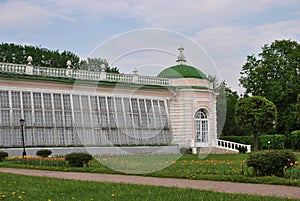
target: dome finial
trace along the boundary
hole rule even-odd
[[[178,65],[180,65],[185,64],[187,60],[186,60],[184,55],[183,52],[184,48],[183,47],[179,47],[178,49],[180,53],[179,52],[178,59],[176,61]]]

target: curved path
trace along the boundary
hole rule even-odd
[[[177,179],[173,178],[166,178],[148,177],[127,175],[107,174],[86,173],[72,172],[45,171],[43,170],[19,169],[9,168],[0,168],[0,172],[19,174],[25,175],[57,178],[70,179],[91,181],[106,182],[128,183],[133,184],[151,185],[160,186],[164,186],[184,188],[191,188],[201,190],[209,190],[217,192],[236,193],[247,194],[264,195],[300,199],[300,187],[282,186],[278,185],[256,184],[245,183],[227,182],[220,181],[198,180]]]

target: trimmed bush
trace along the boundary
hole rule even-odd
[[[8,158],[8,153],[3,151],[0,151],[0,162],[2,162],[7,156]]]
[[[67,154],[65,157],[65,158],[69,163],[70,166],[77,167],[83,167],[86,163],[87,165],[89,161],[93,159],[92,155],[89,154],[84,152],[72,152],[74,153]]]
[[[296,157],[292,152],[288,151],[280,151],[276,152],[272,151],[273,152],[259,152],[250,154],[247,160],[247,166],[249,167],[253,167],[254,171],[254,176],[270,176],[274,175],[279,177],[283,177],[284,175],[284,170],[289,168],[292,166],[289,164],[294,164],[296,160]]]
[[[285,149],[286,136],[281,134],[277,134],[273,135],[263,135],[259,136],[260,145],[260,149],[273,149],[275,143],[275,148],[278,149]],[[268,141],[270,141],[270,144],[268,144]]]
[[[247,147],[239,147],[236,149],[240,152],[238,153],[246,153],[247,151]]]
[[[290,136],[291,143],[292,145],[292,149],[296,150],[300,150],[300,130],[295,130],[297,131],[293,131]]]
[[[43,150],[38,150],[36,153],[36,155],[41,157],[45,158],[52,154],[52,151],[48,149],[41,149]]]

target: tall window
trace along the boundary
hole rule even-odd
[[[208,141],[208,121],[207,112],[203,109],[201,109],[197,111],[194,117],[195,129],[196,138],[196,142],[205,143],[209,142]]]

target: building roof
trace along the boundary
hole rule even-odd
[[[186,65],[184,64],[180,64],[178,65],[169,67],[160,72],[157,76],[157,77],[164,78],[192,78],[203,79],[207,79],[206,75],[201,71],[195,67]]]

